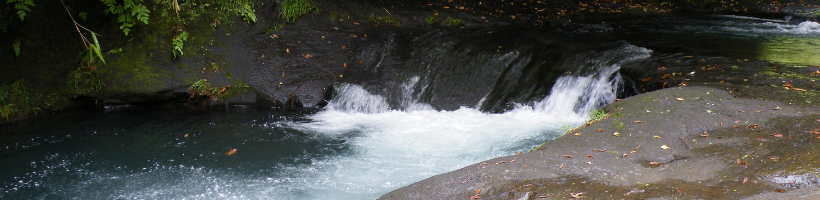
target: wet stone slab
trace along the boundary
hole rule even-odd
[[[608,116],[546,143],[538,150],[511,156],[496,158],[417,182],[384,195],[381,199],[468,199],[472,198],[491,199],[564,199],[584,196],[589,199],[741,199],[766,199],[771,197],[806,198],[816,194],[820,178],[820,155],[816,149],[820,144],[820,113],[817,108],[791,106],[780,102],[737,97],[736,92],[716,87],[691,86],[669,88],[628,98],[611,104],[606,108]]]

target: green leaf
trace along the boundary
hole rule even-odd
[[[86,20],[87,14],[86,12],[79,12],[78,15],[81,19]]]
[[[96,54],[104,64],[106,64],[105,63],[104,59],[100,50],[101,49],[97,39],[96,36],[96,34],[92,32],[92,37],[94,41],[94,45],[92,45],[92,48]]]

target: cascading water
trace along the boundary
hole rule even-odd
[[[389,108],[386,98],[370,93],[359,85],[343,83],[336,88],[336,95],[330,102],[326,110],[311,116],[314,122],[291,124],[301,130],[322,135],[357,135],[348,141],[354,153],[348,156],[337,158],[327,164],[328,171],[311,178],[317,180],[312,188],[306,189],[308,194],[341,193],[340,199],[371,199],[396,188],[436,174],[454,170],[487,159],[530,150],[540,143],[561,135],[564,131],[561,127],[578,125],[587,119],[587,111],[598,108],[615,100],[621,81],[618,71],[620,64],[649,57],[650,50],[630,45],[624,45],[616,49],[601,52],[592,59],[566,63],[578,66],[577,73],[571,73],[558,78],[549,96],[540,101],[517,105],[515,109],[497,114],[485,113],[475,108],[462,107],[453,111],[440,111],[422,103],[412,94],[412,87],[427,87],[417,84],[420,77],[414,77],[402,84],[401,107]]]

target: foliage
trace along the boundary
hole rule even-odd
[[[436,16],[432,15],[430,16],[425,18],[424,20],[426,24],[431,25],[434,23],[435,23],[436,19]]]
[[[608,116],[604,109],[597,109],[589,113],[590,121],[596,121],[601,120]]]
[[[142,0],[123,0],[121,3],[116,0],[101,0],[108,8],[104,10],[106,14],[111,14],[118,15],[118,21],[121,25],[120,24],[120,28],[124,33],[127,37],[131,29],[138,21],[148,25],[149,14],[150,12],[146,6],[144,5]]]
[[[73,96],[99,91],[105,86],[97,71],[90,71],[80,68],[77,70],[73,71],[69,74],[68,83]]]
[[[289,23],[293,23],[298,18],[304,15],[312,12],[317,14],[320,10],[315,6],[308,0],[286,0],[281,2],[279,6],[280,10],[280,17]]]
[[[457,18],[452,18],[448,17],[445,21],[445,23],[449,26],[463,25],[466,23],[462,20]]]
[[[31,106],[34,100],[39,99],[34,95],[32,94],[22,80],[20,79],[9,85],[0,86],[0,117],[4,120],[11,121],[15,119],[15,117],[30,112],[36,112],[40,111],[40,108]]]
[[[93,60],[93,55],[97,55],[98,58],[104,63],[105,63],[105,61],[103,57],[101,52],[101,48],[99,43],[96,37],[96,34],[92,32],[91,32],[94,43],[95,44],[90,44],[88,45],[89,49],[89,54],[88,52],[89,60]]]
[[[35,6],[34,1],[32,0],[7,0],[6,4],[14,4],[14,8],[17,10],[17,14],[22,22],[23,22],[27,12],[31,13],[31,8]]]
[[[16,57],[19,57],[20,51],[20,41],[18,38],[13,45],[13,47],[15,54]]]
[[[266,35],[270,35],[275,32],[276,32],[284,26],[281,24],[277,24],[275,25],[274,25],[266,29]]]
[[[254,12],[255,12],[249,3],[245,2],[247,3],[242,4],[240,8],[240,9],[237,10],[238,15],[242,16],[245,21],[249,24],[255,23],[256,21],[256,17]]]
[[[380,16],[373,13],[371,13],[366,19],[367,21],[374,22],[380,24],[388,24],[396,26],[401,26],[401,21],[398,20],[394,18],[393,17],[392,15],[388,15]]]
[[[184,31],[181,32],[181,33],[174,38],[172,43],[173,45],[173,53],[174,57],[177,57],[178,55],[181,56],[183,55],[183,45],[186,40],[187,42],[188,37],[188,33]]]

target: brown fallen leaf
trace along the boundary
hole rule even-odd
[[[585,155],[589,158],[592,158],[592,156],[588,154]]]
[[[776,133],[774,134],[770,134],[770,136],[772,136],[776,138],[781,138],[784,136],[782,134]]]
[[[537,198],[547,198],[550,196],[548,195],[542,195]]]
[[[571,155],[563,155],[563,157],[569,158],[573,158],[572,157]]]
[[[231,149],[226,153],[225,154],[229,156],[230,156],[236,153],[237,149]]]
[[[469,179],[467,179],[463,181],[460,183],[463,184],[469,181]]]
[[[740,165],[746,165],[745,161],[740,160],[742,159],[737,159],[737,164]]]
[[[635,124],[639,124],[644,122],[643,121],[634,121]]]
[[[623,158],[629,155],[627,154],[623,154],[622,157]]]
[[[788,83],[784,83],[784,88],[785,86],[787,90],[788,89],[795,87],[793,85]]]
[[[744,177],[743,181],[741,182],[745,184],[746,182],[747,184],[748,178],[749,177]]]
[[[303,57],[306,58],[311,58],[314,57],[310,54],[304,54]]]
[[[651,166],[656,166],[660,165],[660,163],[656,161],[650,161],[649,164]]]
[[[778,159],[780,157],[778,156],[770,156],[769,159],[774,160]]]
[[[650,77],[646,78],[640,80],[643,82],[646,82],[654,78],[655,77]]]
[[[591,151],[598,152],[604,152],[607,150],[603,149],[594,149]]]
[[[605,130],[601,129],[597,129],[597,132],[603,132]]]
[[[225,87],[221,87],[220,92],[220,93],[224,93],[229,87],[230,89],[230,86],[223,86]]]
[[[705,132],[702,134],[699,135],[702,137],[708,137],[709,135],[709,134]]]

